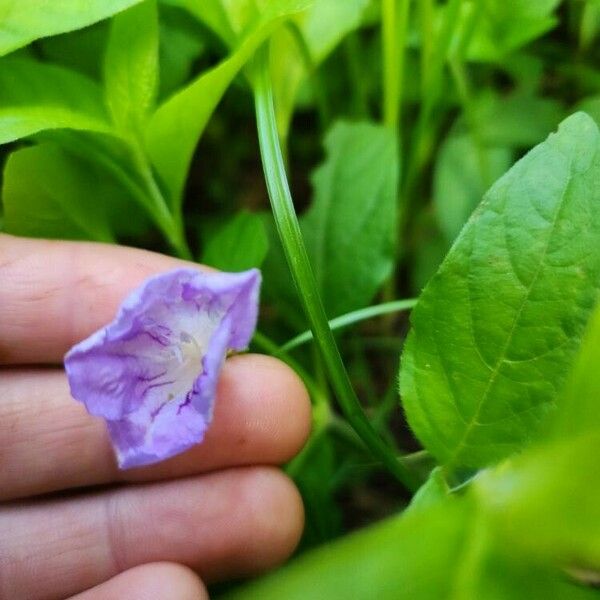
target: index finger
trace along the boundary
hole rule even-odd
[[[149,276],[190,263],[152,252],[131,248],[93,243],[24,239],[0,233],[0,364],[31,363],[59,363],[70,347],[110,321],[125,296]]]

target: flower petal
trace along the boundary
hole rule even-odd
[[[105,418],[120,466],[124,468],[155,462],[181,452],[201,441],[211,421],[218,374],[228,349],[241,350],[247,346],[256,327],[260,273],[256,270],[239,273],[205,273],[192,269],[179,269],[150,278],[126,299],[113,322],[72,348],[64,359],[73,397],[84,403],[90,413]]]

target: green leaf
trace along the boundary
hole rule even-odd
[[[471,59],[488,61],[497,61],[551,30],[558,24],[558,20],[554,13],[561,0],[487,0],[482,3],[483,7],[481,16],[477,21],[469,47],[468,54]],[[476,5],[472,10],[477,10]]]
[[[600,136],[595,123],[586,115],[580,112],[564,121],[557,132],[529,153],[492,187],[461,233],[440,269],[425,289],[410,318],[413,327],[404,350],[401,373],[401,392],[409,423],[423,444],[443,463],[456,466],[480,467],[518,450],[536,434],[546,413],[553,407],[578,348],[600,288],[600,221]]]
[[[489,93],[483,94],[475,103],[474,115],[481,138],[487,145],[515,148],[530,147],[542,141],[550,132],[554,130],[565,115],[564,110],[560,103],[556,100],[519,92],[505,96]]]
[[[224,5],[223,0],[203,0],[201,3],[196,0],[162,0],[167,4],[181,8],[188,11],[213,31],[230,47],[234,47],[237,36],[232,27],[228,12]]]
[[[593,43],[597,37],[600,30],[600,0],[587,0],[585,4],[581,18],[580,31],[580,45],[582,49],[588,49]]]
[[[433,200],[439,225],[449,243],[454,240],[472,212],[480,201],[489,184],[506,172],[512,163],[512,153],[507,147],[478,147],[470,136],[463,134],[449,136],[441,147],[435,167]]]
[[[576,434],[600,430],[600,304],[596,309],[591,319],[577,359],[568,381],[560,397],[559,406],[555,420],[556,426],[552,434],[559,437],[571,437]]]
[[[159,107],[150,120],[146,133],[147,150],[157,170],[169,192],[173,206],[177,206],[180,202],[186,175],[198,140],[215,108],[233,79],[261,44],[285,18],[294,13],[302,10],[310,4],[310,0],[278,0],[270,3],[231,55],[217,66],[202,75]]]
[[[440,467],[435,467],[432,471],[427,480],[419,489],[415,494],[412,499],[404,514],[411,514],[415,512],[422,512],[426,511],[432,507],[440,504],[448,497],[450,490],[445,478],[443,469]]]
[[[219,598],[227,600],[326,598],[330,600],[366,600],[375,597],[384,600],[480,600],[528,600],[532,598],[554,598],[564,600],[590,600],[597,597],[596,591],[573,585],[554,565],[541,565],[529,559],[526,554],[518,554],[508,545],[498,547],[490,532],[486,518],[472,497],[458,499],[452,498],[423,510],[394,518],[303,555],[281,570]]]
[[[360,25],[363,13],[369,4],[368,0],[349,0],[342,2],[335,0],[316,0],[312,7],[305,14],[302,18],[300,27],[309,49],[314,62],[318,64],[332,51],[349,32],[354,30]]]
[[[394,260],[394,241],[397,223],[396,208],[397,204],[399,164],[395,137],[387,128],[369,123],[352,123],[338,122],[325,137],[326,161],[313,173],[314,200],[310,208],[300,221],[307,249],[326,310],[330,318],[367,305],[391,272]]]
[[[374,598],[374,591],[378,600],[425,599],[449,598],[448,592],[464,538],[468,512],[466,503],[449,502],[444,507],[412,514],[406,518],[397,517],[300,556],[288,566],[231,594],[224,596],[227,600],[254,600],[324,598],[331,600]]]
[[[140,136],[147,116],[153,105],[157,91],[158,79],[158,51],[159,47],[158,16],[155,0],[148,0],[123,12],[113,19],[106,52],[104,67],[106,100],[113,122],[119,130]]]
[[[364,13],[369,4],[368,0],[315,0],[314,4],[306,12],[295,19],[302,42],[306,48],[312,68],[317,67],[339,44],[347,34],[359,27]],[[298,40],[288,31],[282,29],[275,34],[272,41],[271,68],[277,112],[278,128],[281,136],[286,137],[295,104],[301,84],[310,74],[307,68],[306,59],[298,45]]]
[[[4,172],[2,193],[5,217],[5,231],[23,236],[65,239],[88,239],[100,241],[114,241],[116,233],[132,234],[138,232],[145,221],[133,207],[131,199],[106,171],[100,167],[66,152],[57,144],[45,143],[13,152],[9,157]]]
[[[431,278],[437,271],[449,250],[451,243],[440,230],[437,217],[433,211],[424,211],[415,218],[413,228],[414,246],[410,263],[410,278],[411,288],[418,296]]]
[[[306,318],[300,303],[296,288],[291,278],[289,269],[272,215],[266,214],[263,219],[269,242],[269,249],[262,268],[263,280],[263,294],[277,309],[282,319],[292,326],[294,331],[305,331],[308,326]]]
[[[240,211],[232,218],[222,224],[220,228],[209,237],[202,258],[203,263],[222,270],[234,272],[241,271],[256,267],[260,267],[268,251],[268,238],[263,221],[260,216],[246,211]]]
[[[600,95],[593,96],[589,96],[580,101],[577,105],[577,109],[587,113],[595,120],[596,124],[600,126]]]
[[[597,429],[594,433],[544,445],[519,456],[495,469],[484,473],[476,482],[473,492],[485,512],[497,538],[517,552],[528,555],[534,559],[574,569],[600,570],[600,486],[596,477],[598,453],[600,449],[600,433]]]
[[[71,32],[39,40],[35,45],[45,62],[54,63],[81,73],[97,81],[102,81],[103,60],[110,27],[110,21],[106,20],[81,30]]]
[[[80,74],[57,66],[39,63],[33,60],[9,58],[0,60],[0,145],[44,130],[66,128],[111,133],[111,129],[106,117],[100,88],[91,80]]]
[[[37,39],[82,28],[106,18],[139,2],[141,0],[63,0],[52,2],[45,0],[3,0],[0,4],[0,55],[4,55]]]
[[[159,99],[164,99],[186,83],[190,78],[194,64],[206,48],[205,34],[199,24],[189,18],[188,14],[178,9],[161,6],[159,23],[160,27],[159,71],[160,75]]]

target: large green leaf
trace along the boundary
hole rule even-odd
[[[53,143],[44,143],[13,152],[9,157],[4,171],[2,195],[5,219],[4,225],[7,232],[25,236],[67,239],[89,239],[101,241],[114,241],[116,233],[135,234],[144,226],[145,220],[137,211],[132,199],[107,171],[96,165],[66,152],[58,145]]]
[[[395,137],[387,128],[369,123],[352,123],[338,122],[326,136],[325,145],[327,156],[323,165],[313,173],[314,200],[309,210],[301,219],[302,230],[315,275],[328,315],[333,317],[367,305],[393,268],[394,241],[397,223],[396,210],[399,165]]]
[[[146,141],[149,154],[171,197],[173,205],[177,205],[180,201],[184,183],[196,144],[215,108],[233,79],[259,46],[285,18],[310,6],[310,0],[278,0],[270,2],[230,56],[214,68],[200,76],[188,86],[176,94],[159,107],[152,117],[148,127]]]
[[[510,545],[515,552],[526,554],[535,559],[574,569],[599,571],[600,567],[600,487],[597,476],[597,459],[600,448],[600,433],[597,428],[595,432],[541,446],[513,459],[480,477],[473,490],[499,541]]]
[[[493,600],[528,600],[532,598],[555,598],[563,600],[590,600],[597,597],[597,590],[577,584],[575,577],[584,578],[586,569],[597,569],[600,564],[600,495],[600,487],[590,475],[595,469],[599,441],[597,435],[578,439],[574,444],[553,444],[531,450],[514,461],[509,461],[478,478],[464,494],[448,494],[438,470],[418,495],[418,501],[402,515],[303,555],[279,571],[225,596],[227,600],[318,598],[367,600],[373,597],[394,600],[410,599]],[[565,566],[575,578],[569,579]]]
[[[0,60],[0,143],[6,143],[44,130],[64,128],[88,130],[109,133],[111,129],[106,117],[100,88],[91,80],[80,74],[57,66],[39,63],[33,60],[8,58]]]
[[[4,55],[37,39],[85,27],[106,18],[141,1],[139,0],[62,0],[49,2],[48,0],[0,0],[0,55]]]
[[[119,130],[141,136],[145,120],[154,103],[158,84],[159,37],[157,8],[155,0],[146,1],[123,12],[113,19],[107,47],[104,66],[106,99],[113,121]]]
[[[255,600],[321,598],[331,600],[351,599],[365,600],[375,597],[384,600],[448,598],[447,591],[464,538],[464,530],[468,515],[465,504],[451,503],[442,509],[416,513],[408,518],[398,517],[303,555],[287,567],[226,597],[232,600]]]
[[[478,467],[502,458],[521,447],[535,435],[545,414],[554,406],[558,390],[562,387],[598,294],[600,281],[600,184],[600,136],[596,124],[585,114],[579,113],[562,122],[559,131],[529,153],[493,186],[462,232],[437,274],[430,281],[411,317],[412,327],[404,352],[401,373],[401,392],[409,423],[424,445],[444,464]]]
[[[580,600],[596,598],[594,591],[579,588],[568,582],[558,569],[529,560],[526,554],[516,554],[509,544],[497,545],[488,526],[488,519],[472,496],[461,498],[448,498],[394,518],[303,555],[281,570],[221,598],[228,600],[255,600],[321,598],[332,600],[369,600],[374,597],[384,600],[528,600],[532,598],[554,598]]]
[[[536,447],[504,463],[497,468],[483,473],[475,482],[473,492],[499,538],[503,539],[516,551],[521,551],[532,557],[570,568],[580,575],[587,570],[600,570],[600,480],[596,477],[598,453],[600,449],[600,376],[598,366],[600,358],[600,304],[594,312],[570,376],[558,399],[558,407],[552,418],[552,424],[543,431],[542,440]]]

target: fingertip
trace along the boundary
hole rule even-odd
[[[269,440],[272,447],[277,448],[276,463],[281,464],[293,458],[304,445],[310,433],[312,417],[310,398],[304,384],[295,371],[282,361],[270,356],[258,354],[247,354],[234,357],[228,361],[227,370],[224,371],[223,386],[231,395],[233,386],[239,386],[238,398],[246,395],[249,402],[253,402],[257,408],[256,419],[262,415],[261,421],[251,421],[254,417],[250,414],[246,415],[248,432],[259,426],[269,430],[263,438]],[[248,398],[249,390],[254,390],[255,397]]]
[[[260,574],[282,563],[293,553],[301,538],[304,526],[304,508],[301,496],[291,479],[275,467],[256,467],[245,471],[244,476],[238,479],[238,495],[240,503],[245,507],[242,515],[244,519],[243,530],[252,532],[251,536],[239,539],[237,545],[232,548],[232,554],[229,560],[223,563],[228,569],[233,568],[233,573],[215,573],[217,580],[230,575],[245,576]]]
[[[204,585],[196,574],[189,568],[176,563],[162,562],[155,562],[142,565],[129,569],[94,587],[71,598],[71,600],[113,600],[117,598],[126,598],[130,600],[151,600],[166,598],[174,600],[208,600],[209,596]]]
[[[259,474],[259,480],[264,484],[256,486],[255,490],[254,503],[256,519],[256,536],[254,542],[256,547],[267,548],[260,557],[252,566],[252,572],[263,572],[280,564],[289,558],[298,545],[304,528],[305,519],[304,506],[300,493],[291,479],[280,470],[273,468],[266,468]]]

